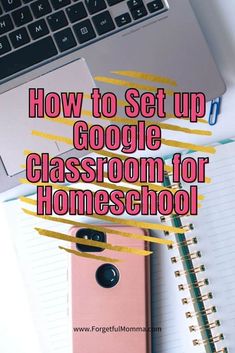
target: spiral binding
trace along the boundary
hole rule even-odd
[[[205,326],[198,326],[193,325],[189,326],[189,328],[190,332],[201,331],[203,330]],[[207,329],[208,328],[212,329],[220,326],[220,322],[221,321],[217,320],[213,322],[212,322],[207,325]]]
[[[188,273],[196,273],[203,272],[205,271],[205,267],[204,265],[200,265],[202,266],[195,267],[191,269],[188,271],[183,270],[181,271],[175,271],[175,277],[179,277],[183,275],[186,275]]]
[[[213,296],[211,292],[208,293],[203,295],[202,295],[196,298],[182,298],[182,304],[184,305],[197,302],[199,299],[203,301],[205,301],[213,298]]]
[[[161,216],[160,219],[162,223],[164,223],[172,221],[173,217],[175,219],[181,219],[182,217],[186,217],[185,218],[190,216],[190,214],[187,214],[183,216],[180,216],[174,213],[170,214],[172,215],[166,216]]]
[[[204,314],[208,315],[212,314],[216,312],[216,308],[217,307],[213,306],[212,307],[204,309],[204,310],[196,312],[186,312],[185,314],[187,319],[188,318],[192,318],[196,316],[198,316],[203,313]]]
[[[200,332],[206,329],[212,330],[210,338],[206,339],[193,339],[193,346],[207,345],[213,343],[216,348],[216,344],[224,339],[223,334],[213,335],[213,330],[220,327],[220,321],[216,320],[212,321],[208,320],[208,323],[203,325],[190,325],[189,328],[190,332]],[[184,256],[175,256],[171,257],[171,263],[176,264],[189,259],[193,260],[201,258],[201,252],[199,251],[190,252]],[[182,300],[183,305],[195,304],[199,299],[202,303],[209,301],[213,298],[212,292],[209,292],[194,298],[188,298],[184,297]],[[188,270],[177,270],[174,272],[175,276],[180,278],[192,273],[196,275],[205,271],[205,265],[198,265]],[[193,312],[189,311],[185,313],[186,318],[190,319],[194,317],[197,317],[203,314],[209,317],[211,315],[216,312],[216,306],[211,306],[203,309],[205,310],[197,311]],[[200,288],[208,285],[209,283],[208,279],[206,278],[191,284],[178,284],[178,290],[182,291],[194,288]],[[177,249],[183,246],[191,247],[198,243],[197,237],[193,237],[181,242],[176,242],[173,244],[168,246],[168,250]],[[175,219],[181,220],[183,217],[176,215],[166,216],[161,217],[161,222],[169,222]],[[187,231],[192,231],[194,228],[193,224],[182,225],[181,228]],[[212,353],[228,353],[228,349],[225,347],[217,350]],[[173,186],[168,186],[174,189],[180,186],[180,184],[173,184]],[[173,234],[166,231],[164,231],[165,237]],[[170,177],[170,172],[166,176]]]
[[[201,257],[201,253],[200,251],[197,251],[190,253],[187,255],[179,257],[171,257],[171,261],[172,263],[176,263],[181,261],[185,259],[192,259],[190,260],[196,259]]]
[[[178,244],[174,244],[168,245],[168,249],[170,250],[176,248],[180,248],[178,247],[185,246],[194,245],[198,243],[197,238],[195,237],[190,239],[189,239],[185,241],[181,242]]]
[[[182,188],[182,184],[180,183],[174,183],[169,186],[172,190],[173,189],[178,190]]]
[[[188,285],[180,284],[178,287],[179,290],[181,291],[192,288],[192,287],[196,288],[195,287],[199,288],[197,287],[202,287],[208,285],[209,283],[208,279],[204,279],[193,283],[192,285]]]
[[[186,232],[194,229],[194,228],[193,224],[189,224],[187,225],[183,226],[180,228],[186,231]],[[171,235],[169,234],[173,234],[175,233],[171,233],[168,231],[164,231],[164,235],[167,236]],[[179,219],[182,217],[178,216]]]
[[[222,334],[218,334],[220,335],[215,336],[208,340],[199,340],[197,339],[193,340],[193,344],[196,346],[197,345],[202,345],[203,343],[203,345],[207,344],[211,342],[216,343],[224,339],[224,336]]]

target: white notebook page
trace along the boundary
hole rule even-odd
[[[6,203],[6,209],[13,238],[26,280],[27,290],[32,307],[37,331],[42,343],[42,353],[61,352],[65,353],[72,352],[70,336],[70,325],[67,300],[68,290],[67,274],[68,260],[67,255],[60,251],[57,246],[60,242],[38,236],[33,227],[41,227],[49,229],[55,229],[55,223],[30,217],[21,212],[19,200]],[[216,155],[211,157],[207,172],[208,177],[213,175],[213,183],[209,185],[200,185],[200,192],[206,196],[200,214],[192,219],[196,229],[192,233],[196,233],[200,243],[195,247],[202,251],[203,256],[202,260],[206,267],[206,276],[210,281],[209,289],[214,295],[214,301],[218,310],[215,317],[220,319],[227,346],[230,348],[229,353],[235,353],[232,335],[235,324],[235,285],[233,285],[235,252],[234,247],[235,221],[234,200],[235,178],[233,182],[235,168],[232,164],[235,157],[234,143],[219,147]],[[178,291],[177,285],[182,283],[182,278],[178,279],[174,277],[174,271],[180,269],[178,263],[175,268],[169,258],[175,254],[175,250],[169,251],[166,246],[157,246],[152,261],[152,318],[154,327],[160,327],[162,331],[153,334],[153,348],[152,353],[191,353],[204,352],[202,347],[194,348],[191,341],[199,336],[189,333],[188,325],[194,323],[185,319],[185,312],[194,309],[190,306],[186,308],[181,304],[181,298],[190,296],[187,292],[182,293]],[[56,224],[56,231],[67,232],[70,227]],[[219,209],[215,209],[217,202]],[[154,221],[159,222],[155,217]],[[187,222],[191,221],[187,217]]]
[[[181,264],[177,264],[176,269],[169,259],[173,256],[178,255],[175,250],[170,250],[165,246],[156,246],[156,245],[151,248],[155,251],[151,261],[152,279],[152,327],[161,327],[161,332],[153,333],[152,338],[152,353],[163,353],[167,352],[172,353],[197,353],[202,351],[193,347],[192,340],[197,337],[189,332],[188,323],[185,316],[185,312],[193,309],[191,304],[187,309],[182,305],[182,294],[178,289],[178,285],[182,282],[182,278],[176,278],[174,274],[174,270],[182,270]],[[186,291],[183,296],[189,297],[189,292]],[[194,325],[196,322],[194,318]],[[160,236],[160,234],[155,235]]]
[[[69,246],[63,242],[48,238],[39,236],[33,228],[38,227],[54,230],[61,232],[68,233],[70,226],[47,221],[26,215],[21,211],[20,207],[32,208],[16,200],[6,203],[5,210],[8,218],[10,230],[25,280],[26,286],[26,294],[29,298],[34,320],[35,328],[39,336],[42,353],[52,353],[56,352],[67,353],[72,352],[71,341],[71,325],[68,313],[69,306],[67,301],[69,289],[67,275],[69,255],[58,249],[58,245]],[[152,326],[161,328],[161,332],[153,333],[153,353],[179,353],[186,352],[188,345],[191,345],[192,338],[188,331],[184,317],[184,311],[180,300],[181,296],[177,289],[177,282],[175,278],[169,251],[165,245],[156,245],[154,249],[154,254],[151,259],[152,263]],[[80,221],[89,221],[83,217]],[[157,236],[164,236],[158,232]],[[155,223],[160,221],[155,218]]]
[[[66,225],[60,225],[33,217],[28,216],[21,211],[20,207],[24,206],[30,208],[17,200],[8,202],[5,207],[10,227],[13,240],[25,280],[26,288],[26,294],[29,298],[30,303],[33,313],[34,322],[41,346],[42,353],[52,353],[56,352],[67,353],[72,352],[71,341],[71,326],[68,313],[68,285],[67,272],[69,260],[68,255],[64,252],[58,249],[58,245],[69,247],[67,242],[67,244],[57,240],[39,236],[33,228],[38,227],[54,230],[61,232],[68,233],[70,226]],[[153,274],[152,286],[153,288],[153,327],[161,327],[161,332],[154,333],[153,344],[153,353],[163,353],[167,351],[173,353],[182,353],[184,344],[182,339],[185,326],[181,324],[182,320],[182,307],[179,298],[176,298],[178,294],[167,247],[163,245],[155,247],[155,254],[152,258]],[[79,218],[80,221],[88,221],[83,218]]]
[[[68,255],[64,252],[58,249],[58,245],[65,245],[64,242],[44,237],[39,236],[33,227],[40,227],[48,229],[55,229],[55,224],[37,218],[26,215],[21,209],[23,204],[16,200],[6,203],[5,210],[9,221],[9,225],[14,244],[26,285],[26,294],[30,302],[35,328],[38,335],[42,353],[67,353],[71,352],[70,328],[68,314],[68,281],[67,277],[68,263]],[[68,232],[69,225],[56,225],[57,232]]]
[[[224,335],[225,339],[221,346],[227,346],[229,353],[235,353],[235,342],[234,338],[235,326],[235,142],[227,144],[218,146],[216,155],[210,157],[210,163],[207,168],[207,175],[212,177],[212,184],[201,184],[198,191],[206,197],[202,202],[202,207],[199,211],[199,215],[190,219],[195,226],[195,234],[198,239],[198,243],[195,248],[201,251],[202,255],[200,261],[205,265],[206,273],[200,276],[209,278],[209,285],[207,289],[213,293],[213,303],[217,308],[217,312],[212,318],[220,319],[221,325],[220,329],[215,331],[221,331]],[[194,156],[199,156],[199,154],[194,154]]]

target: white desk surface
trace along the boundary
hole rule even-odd
[[[235,32],[235,4],[233,0],[191,0],[193,6],[217,63],[227,84],[227,92],[223,98],[222,113],[217,124],[213,129],[213,137],[209,140],[212,142],[231,137],[235,137]],[[0,262],[0,276],[2,285],[0,293],[0,330],[1,334],[0,347],[0,352],[7,353],[40,353],[37,340],[36,334],[33,330],[29,308],[22,281],[14,254],[11,242],[6,236],[7,232],[1,208],[0,209],[1,233]],[[208,138],[203,137],[201,138],[196,137],[193,141],[202,144],[208,143]],[[12,190],[10,196],[16,196],[22,191]]]

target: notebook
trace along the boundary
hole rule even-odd
[[[235,198],[234,194],[235,188],[235,142],[229,140],[229,144],[220,144],[215,155],[210,156],[210,164],[207,168],[207,176],[212,177],[212,183],[199,185],[200,194],[206,195],[198,216],[165,220],[174,223],[179,221],[184,225],[193,224],[194,229],[187,233],[187,247],[191,254],[201,254],[192,261],[200,288],[201,298],[192,298],[192,289],[187,279],[187,272],[194,273],[189,268],[185,270],[184,261],[179,252],[182,248],[175,246],[171,249],[164,245],[153,245],[154,253],[151,257],[152,285],[152,326],[157,329],[153,334],[153,348],[152,353],[201,353],[224,352],[235,353],[235,343],[233,337],[235,326],[235,284],[234,280],[235,268],[235,210],[234,206]],[[51,222],[28,216],[21,211],[22,203],[18,200],[13,200],[5,204],[6,214],[9,220],[9,226],[25,280],[27,290],[33,313],[35,329],[38,333],[42,352],[47,353],[62,352],[67,353],[72,351],[70,335],[71,329],[68,312],[68,291],[67,272],[69,255],[59,250],[57,245],[64,245],[61,241],[40,237],[32,228],[41,227],[49,229],[55,229],[59,232],[68,232],[69,226],[56,224]],[[199,328],[201,319],[206,319],[206,334],[210,328],[211,335],[207,340],[203,327]],[[202,302],[204,306],[202,312],[195,314],[195,305]],[[151,218],[151,222],[161,223],[159,218]],[[155,235],[165,238],[165,234],[155,231]],[[203,156],[203,153],[193,153],[194,157]],[[178,236],[170,233],[169,238],[174,239]],[[79,221],[90,221],[82,217]],[[197,238],[197,243],[192,239]]]

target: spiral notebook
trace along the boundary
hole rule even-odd
[[[216,154],[210,157],[210,164],[207,169],[207,176],[212,177],[212,184],[200,184],[200,193],[205,196],[198,216],[194,217],[174,218],[168,218],[164,221],[177,225],[191,228],[185,239],[182,235],[156,233],[157,236],[168,237],[176,240],[175,246],[170,250],[165,246],[154,245],[155,254],[151,257],[152,265],[152,326],[160,328],[153,333],[153,348],[152,353],[235,353],[235,342],[233,337],[235,330],[235,284],[234,280],[235,268],[235,177],[235,142],[227,141],[231,143],[218,145]],[[31,217],[23,213],[20,208],[22,205],[17,199],[6,203],[5,208],[6,214],[9,220],[9,226],[25,280],[27,292],[32,308],[33,323],[40,340],[42,353],[52,353],[56,352],[71,353],[70,326],[68,312],[67,255],[58,250],[57,241],[40,237],[33,229],[35,226],[48,228],[63,232],[68,231],[69,226],[56,224]],[[203,156],[202,153],[194,153],[193,156]],[[166,182],[171,184],[170,175]],[[160,222],[159,218],[153,221]]]
[[[172,291],[172,295],[179,297],[183,308],[183,314],[187,323],[188,329],[181,333],[186,336],[191,333],[191,342],[183,348],[183,352],[224,353],[235,353],[235,347],[234,335],[235,329],[235,236],[235,149],[235,143],[230,139],[217,146],[217,151],[215,155],[210,157],[210,164],[207,169],[207,175],[212,178],[211,184],[199,184],[200,194],[205,196],[197,217],[182,217],[172,216],[167,218],[161,217],[162,221],[180,227],[184,227],[190,231],[186,235],[178,234],[164,234],[176,242],[174,246],[169,248],[169,256],[168,267],[171,266],[174,273],[178,294]],[[171,176],[167,176],[165,182],[166,187],[172,185]],[[166,352],[178,352],[177,347],[175,351],[174,349],[164,347]],[[201,157],[203,153],[193,153],[192,157]],[[160,311],[160,307],[154,311]],[[188,186],[183,184],[184,189]],[[160,252],[164,253],[164,248]]]

